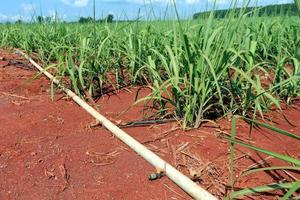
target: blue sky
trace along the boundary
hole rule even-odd
[[[42,15],[45,16],[53,16],[56,11],[62,19],[69,21],[72,20],[77,20],[81,16],[92,16],[92,4],[93,0],[11,0],[1,4],[0,11],[0,21],[14,21],[18,19],[25,21],[29,21],[34,16]],[[121,19],[128,18],[133,19],[137,17],[138,13],[145,18],[154,11],[156,17],[163,16],[166,10],[170,4],[170,0],[96,0],[97,10],[97,18],[100,18],[109,14],[114,14],[115,17]],[[214,0],[177,0],[176,3],[181,16],[182,17],[190,17],[193,13],[205,10],[213,5]],[[257,0],[259,5],[286,3],[292,2],[294,0]],[[217,0],[217,8],[227,8],[230,4],[231,0]]]

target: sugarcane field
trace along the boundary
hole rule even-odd
[[[230,200],[237,199],[254,200],[295,200],[300,198],[300,0],[273,1],[269,0],[59,0],[48,1],[33,0],[4,1],[0,7],[0,200],[96,199],[103,200],[215,200],[219,199]]]

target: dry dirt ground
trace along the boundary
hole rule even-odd
[[[34,80],[31,79],[36,73],[28,63],[12,53],[1,50],[0,55],[0,199],[41,199],[118,199],[130,200],[141,199],[192,199],[166,177],[153,181],[148,181],[148,175],[156,170],[153,167],[127,147],[104,128],[90,126],[94,121],[89,115],[78,106],[58,92],[52,101],[50,97],[50,82],[42,76]],[[228,192],[229,182],[229,143],[221,137],[230,133],[230,121],[223,119],[214,124],[206,124],[198,130],[180,131],[176,122],[158,125],[124,128],[127,132],[188,176],[195,174],[198,176],[195,181],[203,187],[221,199]],[[278,165],[284,164],[273,158],[238,147],[235,156],[236,189],[274,182],[281,180],[291,180],[300,176],[298,174],[278,172],[274,173],[261,173],[240,178],[241,173],[259,162],[261,166]],[[139,120],[143,119],[142,105],[135,106],[123,113],[129,106],[133,104],[136,88],[128,88],[117,93],[105,96],[97,102],[97,109],[104,115],[116,123]],[[246,123],[238,122],[238,137],[257,146],[287,154],[300,159],[300,145],[291,140],[262,129],[253,130],[249,135],[249,128]],[[295,102],[293,106],[286,108],[284,112],[286,116],[296,127],[289,125],[280,114],[273,112],[269,114],[277,126],[293,133],[300,134],[299,122],[300,118],[299,103]],[[278,192],[253,197],[253,199],[276,199],[282,194]]]

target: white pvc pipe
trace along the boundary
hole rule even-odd
[[[146,160],[152,165],[157,168],[166,170],[163,172],[174,182],[193,198],[198,200],[217,200],[217,198],[191,180],[176,169],[147,148],[125,132],[118,127],[98,112],[84,101],[72,91],[64,87],[60,84],[59,80],[54,77],[48,72],[39,65],[27,55],[20,51],[16,51],[23,56],[40,71],[45,74],[48,78],[61,87],[61,89],[79,105],[95,118],[106,128],[122,141],[126,144],[138,154]]]

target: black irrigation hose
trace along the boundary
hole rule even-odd
[[[161,119],[157,120],[145,120],[139,121],[127,122],[129,123],[119,125],[119,127],[123,128],[132,127],[140,127],[152,125],[157,124],[163,124],[171,122],[178,121],[175,119]]]

